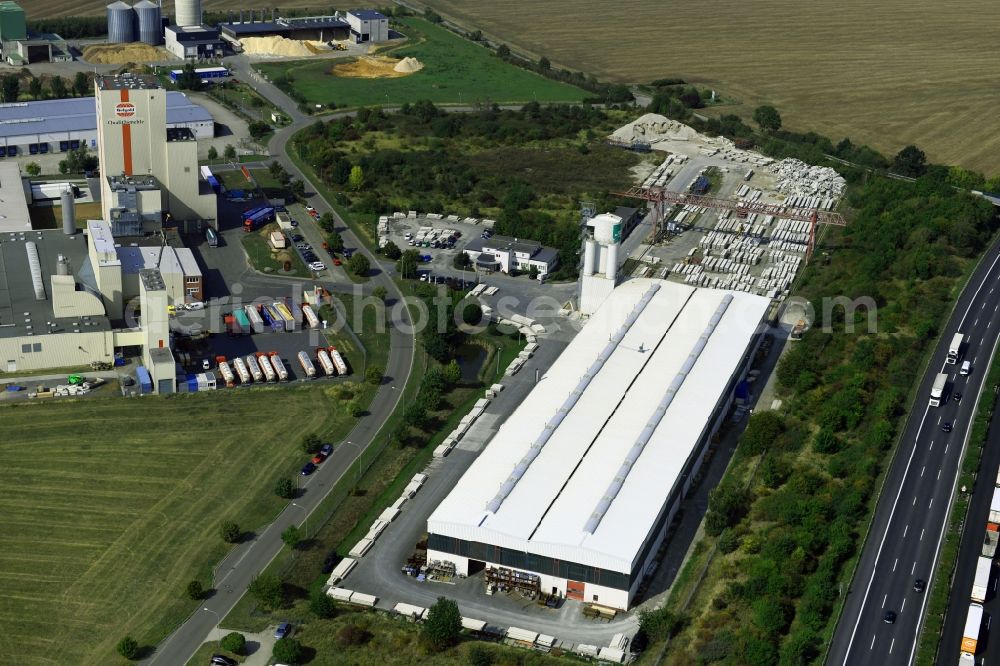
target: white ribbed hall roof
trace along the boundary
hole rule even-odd
[[[617,288],[509,418],[428,520],[429,533],[490,544],[625,573],[631,569],[685,465],[715,415],[715,410],[769,306],[769,300],[744,293],[695,288],[661,280],[635,279]]]

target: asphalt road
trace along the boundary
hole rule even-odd
[[[978,559],[982,551],[985,530],[1000,462],[1000,422],[991,421],[976,483],[973,492],[961,542],[958,563],[953,580],[942,638],[939,649],[940,661],[951,660],[959,654]],[[981,629],[976,660],[979,664],[996,663],[1000,660],[1000,644],[990,640],[988,628],[993,618],[1000,617],[1000,598],[997,594],[997,573],[994,567],[984,606],[984,625]],[[994,399],[994,413],[1000,402],[996,396],[991,394],[992,387],[986,387],[984,398]]]
[[[1000,242],[988,249],[955,305],[927,367],[884,486],[841,619],[834,634],[828,660],[830,664],[864,665],[909,664],[913,659],[928,597],[913,590],[914,579],[925,579],[930,587],[970,426],[1000,330]],[[949,374],[948,402],[932,408],[928,403],[931,387],[938,372]],[[944,363],[951,338],[956,331],[965,334],[965,342],[959,364],[951,365]],[[969,360],[974,369],[968,377],[959,376],[960,361]],[[888,610],[898,613],[894,625],[882,621]],[[954,422],[953,432],[942,432],[942,422]],[[964,395],[960,402],[950,398],[956,392]]]
[[[250,583],[273,559],[284,546],[279,535],[290,525],[303,525],[307,517],[326,496],[340,478],[349,472],[353,463],[372,442],[381,426],[397,406],[404,385],[411,371],[414,353],[414,336],[405,332],[410,323],[407,308],[393,308],[398,314],[398,320],[390,322],[390,350],[385,381],[376,394],[366,415],[336,448],[334,455],[301,484],[302,494],[271,523],[251,540],[235,548],[216,570],[215,594],[157,647],[155,651],[144,663],[166,666],[186,663],[247,590]],[[257,81],[257,90],[282,107],[293,120],[292,124],[276,133],[268,147],[292,176],[310,182],[285,155],[287,143],[293,134],[312,121],[298,112],[294,103],[270,84]],[[346,245],[366,254],[374,267],[376,261],[322,197],[313,193],[307,201],[321,213],[331,212],[341,228]],[[402,299],[402,295],[389,277],[380,272],[365,287],[385,286],[390,298]],[[321,235],[314,222],[310,221],[302,226],[311,242]]]

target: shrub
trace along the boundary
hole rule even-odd
[[[293,638],[288,637],[276,640],[272,652],[272,657],[276,662],[291,663],[298,662],[302,656],[302,647],[300,643]]]
[[[303,438],[300,445],[303,453],[314,454],[322,447],[322,440],[315,434],[309,434]]]
[[[275,485],[274,491],[276,495],[284,499],[292,499],[295,495],[295,486],[292,480],[288,478],[282,478],[277,481]]]
[[[461,616],[457,604],[453,601],[443,597],[439,597],[429,610],[427,618],[422,630],[422,639],[426,647],[435,652],[439,652],[457,644],[461,630]]]
[[[204,590],[202,584],[197,580],[190,581],[186,587],[186,592],[188,597],[193,600],[200,600],[204,594]]]
[[[474,644],[469,647],[468,654],[468,662],[470,666],[491,666],[495,663],[496,657],[495,653],[484,645]]]
[[[380,384],[384,374],[384,370],[381,366],[375,365],[368,366],[365,371],[365,379],[368,383],[376,386]]]
[[[357,646],[365,644],[373,637],[372,633],[363,627],[352,623],[344,626],[337,632],[337,642],[342,646]]]
[[[281,537],[283,542],[289,547],[294,549],[302,542],[303,538],[301,530],[295,525],[291,525],[282,532]]]
[[[310,609],[318,618],[328,619],[334,617],[337,609],[334,601],[321,589],[315,589],[310,597]]]
[[[246,645],[245,637],[240,632],[231,632],[222,638],[220,642],[220,647],[224,650],[238,655],[242,655],[245,653]]]
[[[137,641],[130,636],[126,635],[116,644],[116,651],[123,657],[130,660],[134,660],[138,656],[139,647]]]
[[[241,532],[238,524],[233,521],[224,521],[220,527],[221,538],[227,543],[235,543],[239,541],[241,536]]]
[[[280,578],[273,574],[261,574],[254,579],[250,584],[248,590],[262,607],[273,610],[281,606],[283,599],[283,584]]]

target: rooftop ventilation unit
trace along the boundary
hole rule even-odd
[[[42,273],[36,245],[33,241],[26,241],[25,246],[27,254],[36,301],[46,301],[46,296],[42,279]]]

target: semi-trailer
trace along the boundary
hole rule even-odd
[[[992,559],[995,555],[1000,537],[1000,525],[993,523],[987,523],[983,545],[981,551],[981,555]]]
[[[227,387],[232,388],[235,384],[235,375],[227,362],[225,356],[217,356],[216,360],[218,367]]]
[[[301,366],[309,378],[315,378],[317,373],[314,365],[308,355],[305,351],[300,351],[297,355]]]
[[[247,304],[244,308],[245,313],[250,323],[250,326],[254,333],[261,333],[264,329],[264,323],[262,318],[256,307]]]
[[[929,405],[936,407],[940,405],[944,395],[945,388],[947,383],[948,377],[947,373],[939,373],[936,377],[931,390]]]
[[[949,347],[947,356],[946,363],[951,364],[956,364],[959,357],[961,347],[963,340],[963,333],[955,333]]]
[[[994,523],[1000,523],[1000,488],[995,487],[991,503],[989,517],[989,522]]]
[[[252,330],[250,321],[245,311],[241,308],[240,308],[233,311],[233,315],[237,322],[240,326],[243,333],[247,334],[251,333]]]
[[[327,376],[336,376],[337,374],[335,367],[327,350],[323,348],[317,348],[317,359]]]
[[[265,377],[257,358],[253,354],[247,355],[245,359],[247,367],[252,375],[255,382],[262,382]]]
[[[329,347],[328,350],[332,361],[339,375],[348,375],[348,367],[345,360],[335,347]]]
[[[238,356],[233,359],[233,366],[235,369],[236,373],[239,377],[242,384],[250,384],[252,380],[251,375],[244,360]]]
[[[295,327],[295,322],[289,309],[284,303],[279,301],[272,304],[272,306],[284,323],[284,330],[288,332],[294,331]]]
[[[227,333],[231,336],[239,336],[243,334],[243,330],[235,316],[232,314],[224,315],[224,322]]]
[[[266,304],[261,306],[260,312],[265,321],[273,331],[278,332],[284,331],[286,328],[286,322],[272,306]]]
[[[302,308],[292,298],[285,297],[284,300],[287,308],[291,315],[295,328],[300,328],[303,321],[303,315]]]
[[[275,209],[270,206],[265,206],[252,209],[244,212],[242,218],[244,232],[251,232],[274,220],[275,216]]]
[[[257,360],[266,378],[266,382],[273,382],[277,380],[277,375],[269,357],[264,353],[257,353]]]
[[[992,559],[980,556],[978,559],[974,581],[971,594],[971,599],[982,604],[985,600],[992,569]]]
[[[961,652],[975,655],[977,648],[983,616],[983,606],[977,603],[971,603],[968,612],[961,647]]]
[[[269,358],[280,381],[287,381],[289,377],[289,374],[277,352],[270,352]]]
[[[319,328],[320,323],[318,318],[312,307],[308,304],[302,305],[302,310],[306,325],[310,328]]]

